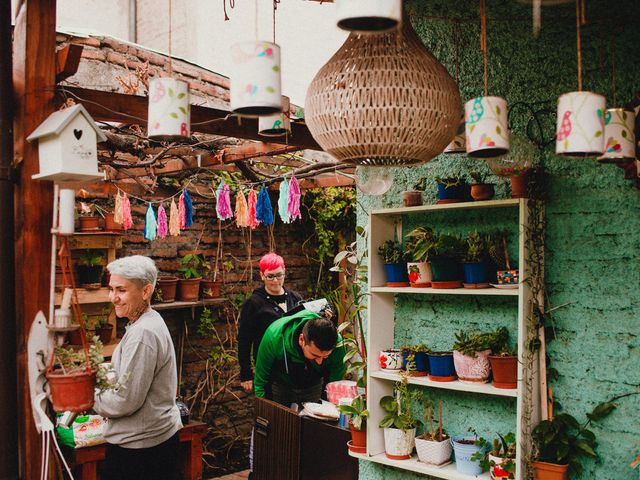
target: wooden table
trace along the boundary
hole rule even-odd
[[[191,421],[179,431],[180,453],[180,466],[181,478],[187,480],[200,480],[202,476],[202,462],[203,440],[208,428],[204,422]],[[76,479],[81,480],[98,480],[98,463],[106,458],[106,446],[102,444],[97,446],[74,449],[65,449]]]

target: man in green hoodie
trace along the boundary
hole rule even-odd
[[[324,387],[327,383],[343,379],[345,371],[344,358],[346,351],[344,346],[336,347],[341,341],[334,322],[334,311],[329,304],[318,313],[304,310],[290,316],[277,320],[268,327],[259,348],[254,379],[254,389],[256,397],[266,397],[288,407],[293,403],[312,402],[319,402]]]

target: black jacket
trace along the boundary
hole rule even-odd
[[[272,323],[286,314],[275,301],[272,295],[268,294],[264,286],[255,289],[251,296],[245,302],[242,307],[239,324],[238,341],[238,358],[240,366],[240,381],[253,380],[252,359],[257,357],[258,347],[267,328]],[[284,288],[287,298],[287,311],[291,311],[303,298],[297,293],[285,287]]]

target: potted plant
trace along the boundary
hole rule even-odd
[[[418,288],[431,286],[432,274],[429,258],[435,246],[436,237],[430,227],[422,226],[416,228],[407,234],[405,249],[410,257],[411,262],[407,262],[408,276],[411,287]]]
[[[482,462],[483,470],[489,470],[490,476],[492,480],[511,480],[515,478],[516,472],[516,441],[514,432],[510,432],[504,436],[498,434],[498,438],[494,438],[491,448],[486,457]]]
[[[597,444],[595,435],[589,428],[592,422],[600,420],[610,414],[617,407],[614,403],[604,402],[597,405],[587,416],[586,422],[581,424],[572,416],[566,413],[562,413],[554,417],[551,413],[551,419],[542,421],[534,428],[532,435],[537,453],[535,456],[536,460],[532,463],[536,480],[566,480],[570,474],[581,475],[583,469],[581,462],[583,457],[597,458],[596,448]]]
[[[115,216],[114,212],[104,212],[104,231],[107,232],[122,234],[123,230],[123,225],[115,222]]]
[[[78,213],[78,223],[79,231],[86,232],[99,231],[100,227],[99,223],[100,217],[104,217],[106,210],[102,207],[94,203],[81,201],[79,204]]]
[[[418,206],[422,205],[423,201],[423,193],[426,189],[427,177],[421,177],[413,186],[412,190],[402,192],[403,205],[406,207],[414,206]]]
[[[455,381],[457,378],[453,360],[453,352],[449,351],[440,351],[436,352],[428,352],[429,379],[433,381],[438,381],[442,382]]]
[[[430,260],[433,278],[432,279],[432,288],[440,289],[455,288],[462,288],[463,284],[463,274],[461,266],[461,260],[465,251],[465,244],[459,237],[451,235],[444,234],[438,236],[433,248]]]
[[[101,284],[104,267],[103,266],[103,256],[100,251],[88,249],[90,250],[84,250],[82,254],[79,258],[77,267],[78,283],[81,287],[88,288],[99,288]]]
[[[388,240],[378,247],[378,253],[383,259],[385,266],[387,279],[386,284],[389,287],[405,287],[409,286],[407,270],[406,264],[408,255],[404,252],[400,243],[395,240]]]
[[[458,176],[443,177],[437,176],[435,178],[437,185],[437,204],[456,203],[466,201],[468,194],[468,186],[462,177]]]
[[[476,171],[472,171],[470,175],[473,181],[471,185],[470,193],[472,198],[476,201],[489,200],[493,198],[495,194],[494,185],[495,184],[487,183],[486,184],[484,175]]]
[[[178,300],[183,301],[194,301],[198,299],[199,295],[200,283],[202,279],[201,271],[206,265],[206,263],[203,255],[198,253],[188,253],[181,257],[180,262],[181,267],[178,270],[183,273],[184,278],[178,280]]]
[[[108,307],[104,307],[100,315],[98,316],[94,325],[95,329],[95,333],[99,338],[102,344],[104,345],[108,344],[111,340],[113,335],[113,324],[109,323],[109,317],[111,313],[111,309]]]
[[[379,427],[384,429],[384,439],[386,456],[391,459],[398,460],[409,459],[414,448],[416,427],[421,423],[413,414],[411,401],[412,395],[409,390],[406,378],[404,378],[400,381],[395,382],[392,396],[388,395],[381,398],[379,403],[385,413],[385,415],[379,424]]]
[[[466,251],[463,258],[464,288],[489,288],[489,283],[488,270],[486,262],[487,255],[487,244],[484,236],[477,231],[473,231],[468,233],[466,241]]]
[[[453,357],[455,369],[460,381],[471,383],[487,383],[490,373],[490,364],[488,358],[493,345],[505,343],[508,336],[508,332],[506,328],[500,327],[496,332],[467,334],[464,330],[456,333],[456,341],[453,346]]]
[[[171,275],[160,275],[157,279],[154,294],[154,302],[161,303],[175,302],[178,281],[178,277]]]
[[[428,360],[427,355],[430,350],[427,346],[422,343],[414,346],[406,346],[402,348],[403,354],[403,369],[406,375],[413,376],[426,376],[428,372]]]
[[[349,427],[352,435],[352,439],[348,444],[349,450],[358,453],[366,453],[366,420],[369,416],[369,412],[366,407],[366,399],[364,395],[357,395],[352,401],[350,405],[338,405],[339,412],[349,415]]]
[[[434,428],[433,415],[433,406],[430,398],[427,393],[423,389],[422,394],[425,406],[424,410],[425,432],[415,439],[417,453],[419,461],[430,465],[441,466],[450,463],[452,448],[450,437],[446,434],[443,424],[443,418],[442,399],[439,403],[439,420],[437,428]],[[430,430],[425,430],[428,424]]]
[[[380,352],[379,359],[379,365],[382,370],[396,372],[402,369],[403,361],[403,355],[402,350],[396,349],[387,349]]]
[[[508,345],[508,332],[507,335],[499,335],[492,347],[492,353],[488,358],[490,363],[493,379],[493,387],[503,389],[513,389],[517,388],[518,358],[516,349]]]
[[[207,272],[207,276],[203,278],[201,283],[202,297],[208,299],[219,298],[221,289],[222,282],[219,278],[220,271],[218,267],[218,256],[216,255],[215,260],[212,267],[211,263],[206,264],[205,268]],[[227,272],[231,271],[234,266],[232,261],[230,260],[222,262],[222,271]]]
[[[470,428],[467,430],[474,435],[460,436],[453,436],[452,441],[453,448],[455,455],[456,470],[461,473],[468,475],[477,476],[481,474],[483,470],[482,460],[484,460],[487,443],[485,439],[479,436],[474,429]]]

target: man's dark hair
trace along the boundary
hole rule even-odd
[[[336,346],[338,338],[337,328],[332,321],[322,317],[308,320],[303,327],[302,333],[306,344],[313,342],[321,351],[326,351],[333,350]]]

